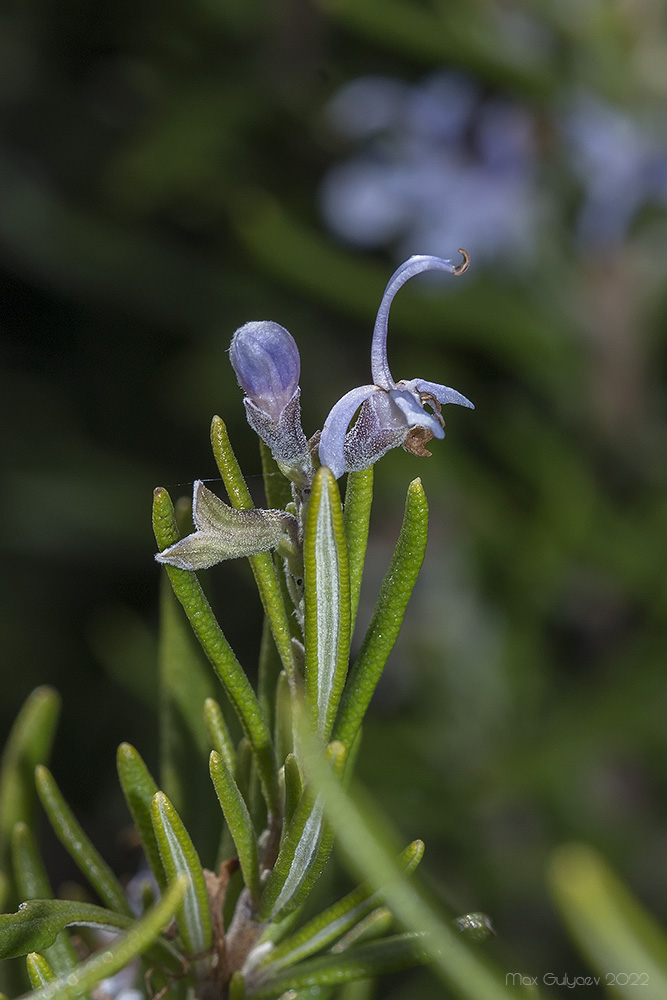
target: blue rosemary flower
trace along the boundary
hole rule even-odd
[[[433,438],[443,438],[445,433],[441,409],[442,404],[453,403],[474,408],[467,398],[452,388],[419,378],[395,382],[389,368],[386,345],[389,309],[394,296],[407,280],[423,271],[438,270],[459,276],[468,267],[469,257],[465,251],[460,251],[465,259],[458,265],[434,256],[413,256],[398,268],[387,285],[376,317],[371,350],[371,368],[373,383],[352,389],[335,404],[325,421],[319,444],[319,456],[321,464],[329,467],[337,479],[346,471],[358,471],[371,465],[391,449],[400,446],[417,456],[429,456],[425,444]],[[347,432],[355,412],[362,407],[352,430]]]
[[[230,359],[239,383],[245,394],[244,403],[249,424],[268,446],[283,473],[298,486],[308,485],[312,478],[312,462],[307,441],[301,425],[299,380],[300,374],[300,357],[296,343],[287,329],[272,321],[253,321],[245,324],[234,333],[230,348]]]

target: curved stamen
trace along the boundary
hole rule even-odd
[[[383,389],[390,390],[396,387],[388,364],[387,349],[388,317],[391,304],[398,290],[412,277],[420,273],[431,270],[441,270],[459,277],[467,269],[470,259],[467,251],[459,249],[464,259],[461,264],[455,265],[450,261],[431,255],[417,255],[410,258],[396,270],[387,284],[377,315],[374,328],[371,351],[371,368],[373,383]]]

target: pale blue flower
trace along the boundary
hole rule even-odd
[[[245,394],[244,402],[248,423],[267,445],[283,473],[298,487],[308,486],[313,473],[310,451],[301,423],[299,378],[300,374],[300,358],[298,348],[292,336],[284,327],[272,321],[253,321],[245,324],[234,333],[230,348],[230,359],[239,383]]]
[[[478,262],[509,270],[524,270],[535,254],[545,207],[537,189],[537,122],[531,110],[505,95],[487,95],[472,77],[442,70],[413,85],[388,77],[369,76],[350,81],[334,95],[326,114],[330,128],[349,143],[349,153],[329,169],[323,179],[320,195],[322,212],[329,227],[340,238],[363,249],[391,245],[400,261],[415,252],[439,254],[440,248],[461,239]]]
[[[419,378],[395,382],[389,367],[387,355],[387,334],[389,310],[394,296],[407,280],[423,271],[438,270],[455,275],[461,274],[468,265],[468,254],[461,250],[465,260],[459,266],[435,256],[413,256],[398,268],[387,285],[376,317],[371,350],[371,369],[373,384],[353,388],[335,404],[325,421],[319,444],[319,456],[321,464],[329,467],[337,479],[346,471],[355,471],[368,467],[392,448],[400,446],[416,455],[429,455],[424,446],[431,438],[444,438],[444,422],[440,412],[441,404],[452,403],[474,408],[467,398],[452,388]],[[356,412],[361,407],[359,417],[349,434],[348,428]]]

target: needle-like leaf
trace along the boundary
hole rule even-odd
[[[148,863],[159,886],[163,890],[167,883],[151,818],[151,805],[158,788],[143,760],[137,750],[128,743],[122,743],[117,750],[117,768],[122,791],[138,832]]]
[[[333,845],[330,825],[323,823],[323,805],[320,798],[315,796],[307,785],[281,844],[277,859],[266,885],[258,916],[260,920],[272,919],[276,920],[294,910],[305,898],[321,873]],[[325,757],[339,774],[342,770],[345,762],[345,751],[341,744],[334,743],[326,748]]]
[[[667,936],[616,876],[597,852],[584,844],[569,844],[557,850],[551,862],[549,872],[552,893],[573,939],[592,964],[606,980],[610,993],[626,998],[634,998],[641,986],[641,995],[648,1000],[662,1000],[667,994]],[[610,977],[617,970],[633,970],[642,975],[632,978]]]
[[[52,899],[53,892],[38,850],[37,844],[29,827],[23,823],[18,823],[14,829],[13,842],[13,863],[19,895],[23,900]],[[57,973],[64,972],[75,967],[79,960],[68,934],[62,933],[56,939],[44,957]]]
[[[8,877],[12,833],[17,822],[33,823],[36,799],[34,771],[37,764],[46,762],[49,758],[60,707],[60,697],[51,687],[41,687],[33,691],[24,704],[8,736],[0,763],[0,870],[7,878],[8,888],[10,881]]]
[[[170,884],[183,875],[187,875],[187,887],[177,914],[177,923],[185,951],[192,956],[201,955],[210,948],[212,939],[212,924],[208,894],[201,863],[187,831],[172,804],[164,793],[156,792],[151,807],[151,816],[163,866]]]
[[[263,552],[249,558],[265,613],[270,623],[274,639],[284,668],[290,677],[294,678],[294,668],[289,621],[281,589],[272,556],[270,552]],[[225,424],[219,416],[214,416],[211,427],[211,441],[215,459],[231,503],[236,510],[251,510],[254,506],[239,465],[230,443]]]
[[[32,952],[26,956],[26,965],[28,974],[33,990],[37,990],[41,987],[45,986],[56,978],[56,974],[51,967],[47,959],[38,953]]]
[[[171,919],[181,903],[188,881],[183,878],[170,885],[165,894],[156,905],[132,925],[128,931],[101,951],[96,953],[72,971],[53,980],[31,994],[24,995],[20,1000],[76,1000],[102,980],[113,975],[127,965],[137,956],[147,951]]]
[[[211,747],[220,755],[230,772],[234,774],[237,768],[236,752],[220,704],[213,698],[207,698],[204,704],[204,719]]]
[[[422,936],[414,933],[407,933],[362,945],[339,954],[328,955],[310,960],[280,972],[266,983],[252,990],[253,1000],[277,1000],[287,990],[306,990],[329,985],[337,985],[358,979],[373,978],[379,975],[398,971],[423,962],[427,957]]]
[[[349,555],[351,621],[353,630],[357,611],[368,538],[369,525],[373,494],[374,466],[370,465],[367,469],[348,473],[344,505],[344,523]]]
[[[83,874],[107,906],[111,909],[127,916],[133,915],[121,885],[111,869],[101,856],[83,830],[62,795],[53,777],[46,767],[39,765],[34,773],[39,797],[56,834]]]
[[[359,876],[365,876],[382,894],[383,898],[402,925],[422,934],[423,948],[433,962],[434,969],[454,994],[468,1000],[508,1000],[504,973],[492,967],[465,943],[448,918],[444,918],[416,885],[407,882],[404,874],[398,871],[392,850],[387,845],[386,829],[388,824],[384,817],[371,818],[368,806],[361,807],[343,787],[339,779],[313,752],[309,758],[309,771],[313,785],[321,795],[328,821],[335,830],[337,841],[350,868]],[[344,953],[351,956],[357,949]],[[519,987],[519,996],[525,992]],[[538,993],[534,991],[530,995],[536,997]]]
[[[334,736],[349,748],[362,721],[387,660],[397,638],[407,605],[424,558],[428,529],[428,505],[420,480],[416,479],[409,485],[401,531],[388,571],[383,581],[372,619],[356,660],[350,671],[334,729]]]
[[[72,926],[85,926],[114,932],[127,931],[136,925],[137,919],[96,905],[79,901],[46,899],[36,899],[25,902],[15,914],[0,914],[0,957],[5,958],[19,957],[33,951],[50,949],[60,933],[66,928]],[[180,970],[182,963],[181,957],[167,941],[158,937],[150,946],[151,958],[176,972]]]
[[[211,608],[194,573],[169,566],[165,566],[173,588],[184,609],[192,627],[221,681],[234,708],[253,750],[262,787],[269,809],[275,813],[279,808],[277,773],[269,727],[249,681],[220,628]],[[153,523],[156,540],[160,550],[174,543],[178,537],[173,506],[166,490],[159,488],[154,491]]]
[[[249,811],[233,776],[220,755],[212,750],[210,757],[210,773],[225,819],[235,844],[245,884],[249,891],[251,898],[255,904],[259,901],[260,891],[259,853],[256,834]]]
[[[376,892],[370,884],[364,883],[308,922],[293,935],[283,941],[267,954],[261,964],[279,968],[294,964],[326,948],[349,931],[377,907],[381,892]],[[415,870],[423,855],[424,846],[422,841],[415,841],[402,852],[398,860],[398,868],[408,874]]]
[[[319,734],[327,741],[333,724],[344,683],[348,665],[350,637],[350,588],[347,547],[340,500],[336,481],[329,468],[321,467],[315,476],[308,508],[304,541],[304,568],[305,692]]]

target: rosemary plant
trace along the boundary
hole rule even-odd
[[[346,983],[401,969],[434,955],[424,933],[397,929],[387,901],[403,899],[373,878],[318,914],[304,917],[304,905],[333,850],[331,806],[351,773],[365,713],[397,635],[426,550],[428,507],[419,478],[409,485],[401,532],[367,632],[352,664],[349,656],[367,544],[375,462],[394,446],[422,456],[430,439],[443,437],[442,404],[473,405],[454,389],[418,378],[396,382],[389,369],[386,347],[389,308],[394,295],[411,276],[429,269],[461,274],[469,258],[459,265],[428,256],[411,258],[390,279],[377,316],[371,350],[372,383],[349,391],[332,409],[320,432],[307,439],[300,422],[300,352],[288,331],[274,322],[248,322],[235,333],[229,350],[250,424],[260,438],[267,506],[255,508],[222,419],[214,417],[211,430],[212,450],[230,502],[223,502],[199,480],[194,484],[192,514],[195,530],[181,538],[175,509],[165,488],[154,490],[153,521],[159,563],[224,691],[224,707],[190,664],[184,622],[171,597],[164,600],[163,658],[181,680],[180,710],[188,716],[199,743],[208,744],[210,776],[221,811],[213,830],[220,844],[215,870],[206,870],[175,801],[192,778],[181,772],[161,789],[134,746],[121,744],[117,760],[120,784],[145,854],[146,874],[139,894],[122,885],[83,832],[45,765],[55,723],[57,697],[45,688],[33,694],[8,743],[2,789],[4,862],[11,856],[17,895],[27,900],[16,913],[0,917],[0,954],[6,958],[25,956],[35,998],[117,997],[127,1000],[137,995],[265,1000],[339,996]],[[226,638],[196,574],[225,559],[248,557],[266,617],[256,691]],[[31,786],[24,776],[36,766],[36,792],[54,829],[101,902],[54,900],[31,830]],[[81,926],[113,934],[83,959],[67,928]],[[424,846],[417,840],[386,864],[406,875],[418,866]],[[492,997],[496,987],[477,969],[463,993]],[[225,713],[231,708],[243,732],[241,743],[233,741]],[[461,927],[485,931],[485,918],[472,914]],[[467,977],[451,954],[453,981]],[[348,472],[343,503],[337,481]],[[409,903],[401,922],[410,926]]]

